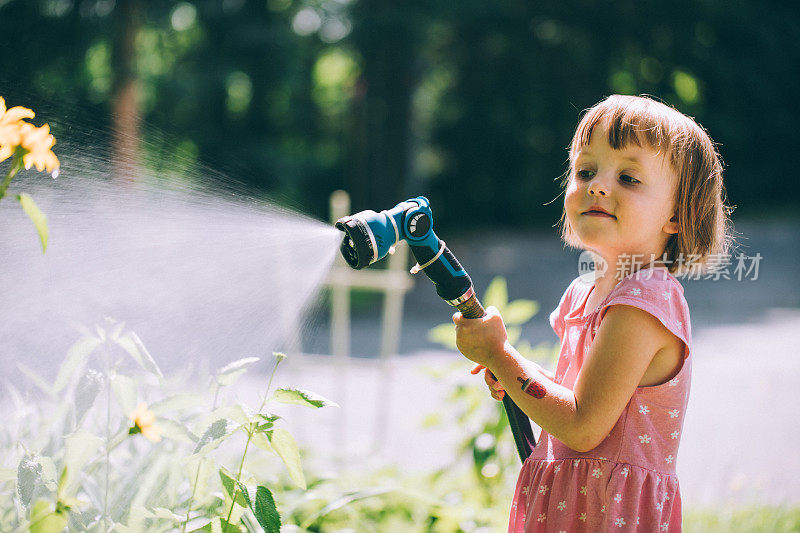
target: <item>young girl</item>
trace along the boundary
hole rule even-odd
[[[682,287],[673,275],[704,271],[727,252],[731,241],[729,209],[725,204],[721,161],[713,143],[701,126],[674,109],[648,98],[613,95],[588,110],[579,123],[570,148],[570,169],[566,179],[562,237],[567,244],[590,251],[600,264],[591,279],[577,277],[569,286],[549,319],[562,344],[555,375],[525,359],[508,343],[502,317],[491,307],[483,319],[468,320],[456,313],[457,344],[462,354],[478,364],[472,373],[485,369],[485,378],[495,400],[506,394],[542,429],[540,440],[520,472],[510,516],[509,532],[560,531],[681,531],[681,502],[676,470],[676,459],[689,392],[691,331],[689,313]]]

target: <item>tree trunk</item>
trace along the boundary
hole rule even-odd
[[[112,52],[112,68],[114,83],[112,106],[112,153],[114,178],[119,181],[136,181],[140,147],[140,129],[139,90],[135,63],[136,59],[135,40],[139,25],[141,7],[138,0],[119,0],[113,16],[115,31]]]
[[[418,47],[421,30],[415,24],[405,7],[401,8],[388,1],[360,2],[356,15],[361,23],[361,30],[356,30],[354,40],[363,57],[364,62],[359,97],[356,104],[361,111],[360,126],[355,129],[354,155],[364,160],[354,169],[357,174],[349,177],[348,183],[353,200],[353,209],[357,211],[366,208],[378,210],[388,208],[405,199],[411,166],[411,132],[412,96],[419,80],[416,70]]]

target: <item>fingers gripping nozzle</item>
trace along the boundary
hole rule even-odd
[[[433,282],[439,295],[449,303],[460,308],[472,295],[475,304],[480,305],[474,297],[471,279],[455,257],[433,230],[433,217],[429,202],[425,197],[417,197],[398,204],[391,209],[379,212],[368,210],[341,218],[334,226],[345,233],[340,249],[347,263],[355,269],[360,269],[385,257],[399,241],[406,240],[417,262],[411,273],[423,271]],[[481,307],[479,317],[484,313]],[[476,308],[470,314],[477,312]]]

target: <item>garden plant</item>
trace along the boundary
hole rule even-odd
[[[6,196],[11,181],[21,170],[35,167],[37,171],[48,171],[54,178],[58,176],[59,160],[51,150],[56,141],[47,123],[38,128],[24,119],[34,119],[35,113],[30,109],[18,106],[8,109],[4,98],[0,96],[0,163],[10,158],[11,162],[0,185],[0,200]],[[22,208],[35,225],[40,239],[43,251],[47,251],[48,229],[46,216],[27,193],[23,192],[15,195]]]
[[[272,370],[259,407],[253,410],[242,404],[220,402],[224,389],[235,388],[239,378],[261,360],[255,356],[232,362],[212,374],[206,395],[188,390],[188,376],[165,377],[137,335],[120,322],[110,320],[87,331],[72,345],[52,384],[21,367],[46,400],[32,405],[15,385],[7,383],[13,416],[0,433],[0,442],[5,450],[0,477],[0,530],[56,533],[68,526],[72,531],[280,531],[281,521],[273,493],[274,487],[287,484],[279,479],[274,456],[281,459],[293,490],[304,491],[307,486],[296,441],[277,416],[265,410],[272,403],[298,404],[315,409],[336,404],[311,392],[290,388],[271,389],[275,372],[285,355],[275,352]]]

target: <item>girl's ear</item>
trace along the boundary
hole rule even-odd
[[[673,215],[669,220],[663,227],[662,229],[665,233],[672,234],[677,234],[679,229],[677,220],[678,220],[677,214],[673,214]]]

